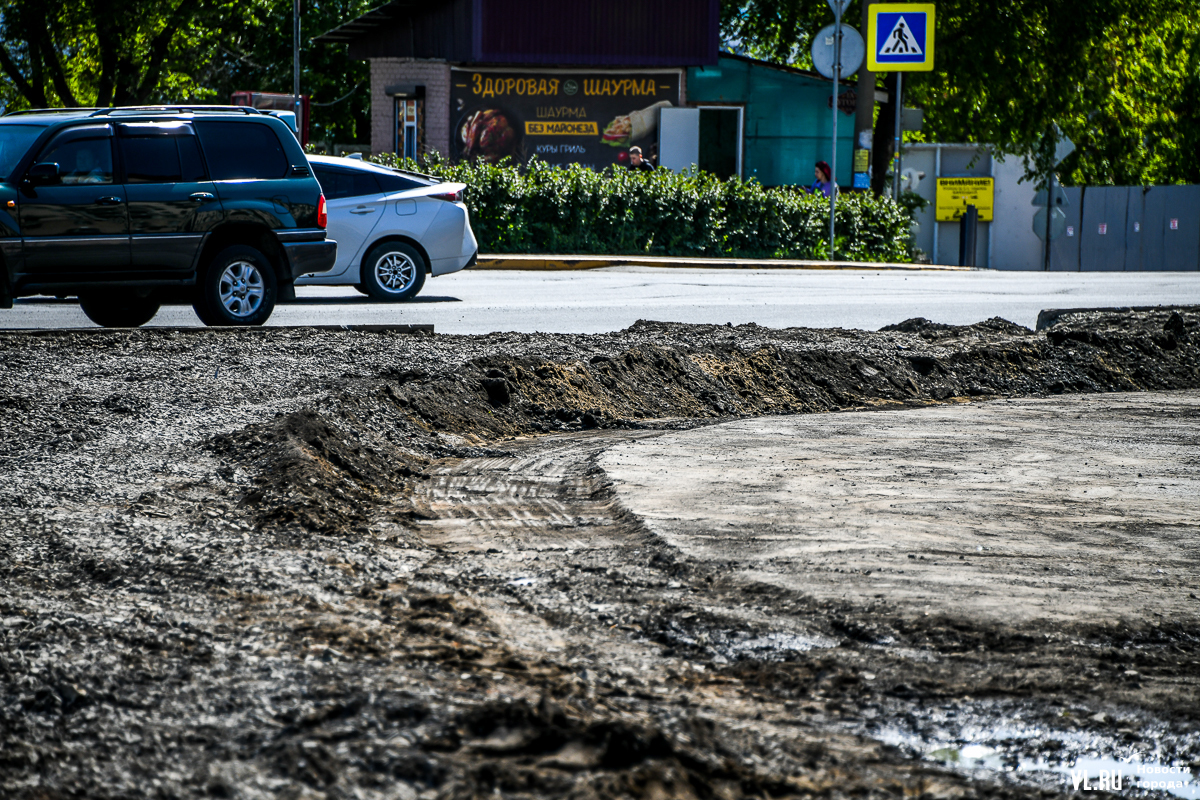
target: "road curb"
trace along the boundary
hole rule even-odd
[[[701,258],[640,256],[530,255],[480,255],[473,269],[486,270],[566,271],[638,266],[645,267],[738,270],[769,269],[849,270],[945,271],[981,271],[982,268],[941,265],[809,260]]]
[[[1045,309],[1040,312],[1037,319],[1035,330],[1040,331],[1053,326],[1064,316],[1079,314],[1096,313],[1115,313],[1167,311],[1182,311],[1190,313],[1200,313],[1200,305],[1161,305],[1157,306],[1134,306],[1050,309]]]
[[[18,334],[36,336],[71,334],[92,334],[140,332],[195,334],[210,332],[235,332],[264,335],[273,333],[319,331],[348,331],[374,333],[431,334],[435,333],[433,324],[317,324],[313,325],[249,326],[155,326],[147,325],[135,328],[116,328],[94,327],[64,328],[0,328],[0,335]]]

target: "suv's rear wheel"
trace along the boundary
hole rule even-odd
[[[410,299],[419,293],[425,281],[426,267],[424,258],[416,248],[401,242],[386,242],[376,247],[369,253],[362,266],[360,290],[376,299],[384,301],[400,301]]]
[[[257,249],[244,245],[234,245],[221,250],[208,264],[200,279],[193,307],[201,321],[210,326],[247,326],[262,325],[270,316],[275,306],[278,294],[276,276],[268,259]]]
[[[79,299],[81,308],[90,320],[103,327],[138,327],[150,321],[160,309],[160,303],[156,300],[118,291],[80,293]]]

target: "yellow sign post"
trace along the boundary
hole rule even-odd
[[[994,179],[990,177],[962,177],[958,178],[937,178],[935,217],[937,222],[950,222],[959,220],[963,215],[967,206],[972,204],[976,207],[979,221],[991,221],[993,217],[994,195]]]

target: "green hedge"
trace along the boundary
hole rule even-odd
[[[420,165],[398,159],[392,153],[372,157],[378,163],[426,172],[442,179],[466,183],[465,199],[482,253],[632,254],[820,259],[828,258],[828,199],[785,188],[767,189],[753,181],[721,180],[705,172],[678,173],[661,169],[646,173],[613,167],[599,172],[577,166],[561,168],[536,160],[521,169],[511,164],[452,164],[435,159]],[[843,260],[911,262],[910,218],[905,209],[888,199],[866,194],[845,194],[837,204],[837,254]]]

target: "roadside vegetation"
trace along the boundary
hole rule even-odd
[[[664,169],[642,174],[616,167],[597,172],[580,166],[560,168],[535,160],[522,169],[513,164],[452,164],[434,158],[423,163],[400,160],[390,153],[372,157],[377,163],[425,172],[442,179],[466,183],[465,200],[471,212],[471,223],[483,253],[639,254],[708,257],[828,258],[828,199],[787,188],[766,188],[754,181],[723,180],[704,172],[675,173]],[[838,256],[849,261],[911,262],[910,215],[888,197],[846,193],[837,204]]]

